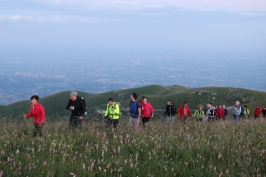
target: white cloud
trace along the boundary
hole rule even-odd
[[[118,22],[118,20],[114,19],[109,19],[93,18],[80,16],[68,15],[53,15],[42,17],[17,15],[1,15],[0,17],[0,21],[4,21],[21,22],[43,22],[62,23],[74,22],[81,23],[103,23],[114,22]]]

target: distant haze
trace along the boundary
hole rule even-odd
[[[170,0],[161,1],[157,0],[145,0],[141,1],[125,0],[116,1],[106,0],[97,1],[75,0],[43,0],[7,1],[0,1],[0,77],[1,81],[0,94],[0,104],[7,104],[24,99],[35,93],[44,96],[64,90],[77,90],[96,93],[114,89],[126,88],[153,84],[168,85],[181,84],[189,87],[208,86],[226,86],[241,87],[266,91],[265,75],[266,47],[266,4],[264,0],[249,1],[245,0],[239,1],[182,0],[178,1]]]

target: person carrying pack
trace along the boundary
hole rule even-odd
[[[164,114],[162,114],[162,116],[167,115],[166,123],[168,124],[172,124],[173,123],[175,119],[175,115],[177,110],[174,105],[173,105],[171,100],[169,100],[168,99],[167,104]]]
[[[113,125],[113,127],[116,131],[117,129],[119,124],[120,112],[120,108],[119,104],[115,103],[113,99],[114,98],[109,98],[108,101],[107,108],[106,106],[106,111],[103,117],[104,118],[106,118],[105,122],[106,124],[105,128],[108,128],[112,123]]]
[[[209,102],[206,106],[207,108],[206,113],[208,117],[208,121],[214,121],[215,115],[215,107],[210,103]]]
[[[84,116],[86,112],[86,106],[84,104],[85,99],[83,100],[82,101],[81,97],[76,96],[79,94],[77,92],[73,91],[70,94],[70,99],[67,104],[66,109],[71,111],[71,114],[69,124],[69,131],[75,131],[75,130],[78,126],[81,129]]]
[[[150,118],[154,116],[154,109],[151,104],[152,103],[147,102],[147,99],[144,95],[142,98],[142,110],[141,108],[142,112],[142,118],[143,126],[145,127],[148,123],[150,119]],[[152,115],[151,113],[152,111]]]
[[[237,101],[236,100],[235,105],[233,108],[232,114],[232,118],[234,121],[238,121],[240,117],[241,113],[241,109],[242,109],[240,105],[240,103],[241,102]]]
[[[178,115],[179,119],[184,122],[189,119],[188,118],[190,115],[191,117],[193,116],[190,109],[188,105],[188,102],[186,101],[184,101],[183,106],[182,104],[176,112],[178,113]]]
[[[247,105],[244,105],[244,118],[249,118],[249,115],[250,113],[248,108]]]
[[[130,104],[129,102],[130,113],[128,126],[135,128],[135,129],[139,128],[139,124],[141,115],[141,105],[140,101],[137,100],[137,95],[136,93],[132,93],[130,97],[131,99]]]
[[[203,110],[203,106],[201,105],[199,105],[197,110],[195,112],[193,116],[195,117],[197,122],[202,122],[203,118],[204,118],[205,114]]]

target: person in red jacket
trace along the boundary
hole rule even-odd
[[[34,126],[35,128],[32,136],[34,137],[39,133],[40,136],[42,136],[42,126],[46,121],[44,108],[38,101],[40,96],[34,95],[31,97],[31,101],[32,105],[30,107],[30,112],[25,114],[24,115],[25,120],[27,118],[33,117],[34,119]]]
[[[187,117],[190,116],[192,117],[193,115],[188,105],[188,102],[186,101],[184,101],[184,104],[180,106],[178,110],[176,112],[178,113],[177,117],[178,116],[180,120],[185,121],[189,118]]]
[[[222,105],[218,105],[218,108],[215,110],[216,114],[216,120],[220,120],[224,118],[224,111],[222,107]]]
[[[145,127],[148,122],[149,122],[150,118],[154,116],[154,109],[151,104],[147,102],[147,98],[143,96],[142,99],[143,104],[142,105],[142,118],[143,126]],[[151,113],[152,111],[152,115]]]
[[[255,110],[254,113],[254,117],[255,119],[260,117],[262,113],[262,111],[259,105],[257,105]]]

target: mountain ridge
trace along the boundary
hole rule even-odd
[[[178,85],[169,86],[153,85],[148,85],[148,86],[126,89],[121,89],[100,93],[95,94],[77,91],[79,96],[83,96],[86,100],[88,107],[88,112],[94,112],[95,110],[104,109],[107,103],[107,99],[111,97],[117,102],[121,103],[123,107],[127,107],[130,100],[131,93],[136,92],[141,100],[141,96],[146,96],[148,99],[156,109],[165,109],[166,101],[170,99],[175,105],[177,107],[182,104],[184,100],[188,101],[191,108],[196,109],[197,105],[202,104],[204,105],[212,101],[215,105],[220,104],[233,105],[236,100],[238,100],[244,104],[249,104],[249,106],[252,110],[256,104],[263,104],[266,100],[266,92],[247,89],[240,88],[226,87],[210,87],[188,88],[184,86]],[[40,97],[40,102],[45,108],[48,117],[57,117],[68,116],[69,112],[65,108],[69,99],[69,95],[70,91],[65,91],[57,93],[41,98]],[[21,116],[23,113],[28,112],[30,104],[30,100],[24,100],[18,102],[3,106],[2,104],[0,107],[0,112],[2,117],[11,117],[13,118]]]

